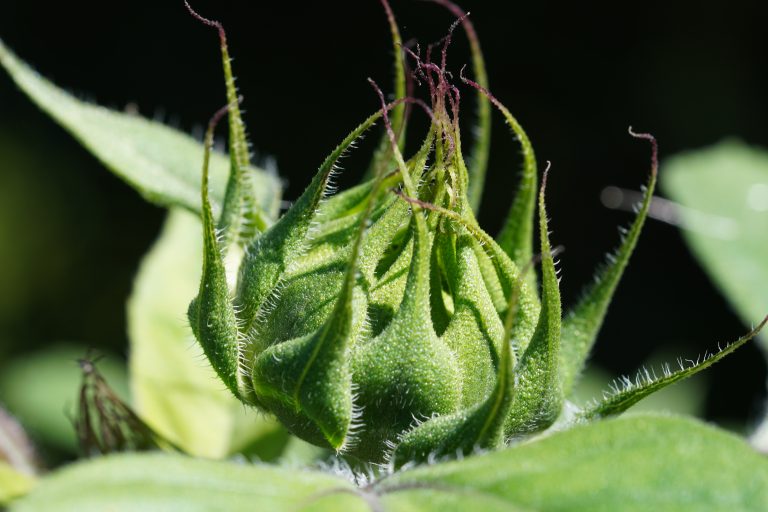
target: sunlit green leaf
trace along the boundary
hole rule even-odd
[[[195,211],[200,211],[200,169],[202,164],[203,146],[188,135],[156,122],[134,115],[126,114],[81,101],[46,80],[18,58],[0,41],[0,63],[20,88],[44,111],[56,120],[107,167],[138,191],[149,201],[164,206],[176,205]],[[276,176],[262,171],[254,170],[252,180],[254,191],[263,210],[274,216],[279,206],[280,184]],[[229,168],[229,158],[217,153],[211,161],[211,186],[216,210],[220,208],[223,200]]]

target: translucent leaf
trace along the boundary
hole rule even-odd
[[[134,188],[148,201],[164,206],[181,206],[195,212],[200,211],[200,171],[203,155],[203,145],[184,133],[139,116],[126,114],[81,101],[47,81],[18,58],[0,40],[0,63],[20,88],[44,111],[59,123],[108,168]],[[252,179],[255,193],[263,210],[274,216],[279,208],[280,184],[276,176],[254,169]],[[211,163],[211,185],[215,211],[219,211],[223,200],[230,163],[226,155],[216,154]]]
[[[189,453],[211,457],[221,457],[240,450],[266,436],[275,436],[279,428],[276,423],[247,409],[227,391],[206,360],[189,327],[185,314],[190,298],[197,292],[201,269],[202,238],[200,221],[194,216],[180,209],[171,209],[160,238],[142,263],[128,307],[131,354],[130,367],[134,405],[142,419],[164,436]],[[277,435],[273,442],[278,444],[285,443],[285,436]]]

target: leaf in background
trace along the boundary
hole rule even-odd
[[[706,149],[684,153],[669,159],[661,172],[662,186],[669,197],[681,205],[678,214],[684,237],[695,256],[747,326],[752,326],[768,313],[768,151],[746,145],[738,141],[729,140]],[[768,453],[768,418],[754,437],[755,445]],[[768,333],[758,336],[764,349],[768,351]]]
[[[19,87],[44,111],[75,137],[85,148],[99,159],[104,165],[138,191],[148,201],[164,206],[180,206],[195,212],[200,212],[200,184],[203,149],[202,143],[179,131],[139,116],[126,114],[81,101],[60,89],[42,77],[17,57],[0,41],[0,63]],[[280,181],[275,175],[255,169],[252,175],[254,191],[263,210],[274,217],[279,207]],[[230,165],[229,160],[224,154],[214,154],[211,161],[211,192],[216,212],[221,210]]]
[[[682,205],[679,214],[684,236],[696,257],[748,327],[754,325],[768,313],[768,152],[731,140],[706,149],[682,154],[669,159],[665,164],[661,175],[663,188],[669,197]]]
[[[77,361],[89,351],[86,346],[71,344],[53,344],[39,352],[23,354],[0,368],[0,399],[17,418],[36,441],[69,453],[76,453],[77,446],[74,423],[75,413],[81,379],[81,372]],[[123,400],[127,400],[128,394],[125,367],[113,357],[105,357],[98,366],[105,378]]]
[[[604,421],[553,434],[537,441],[461,461],[420,468],[390,477],[374,487],[379,495],[383,510],[438,510],[442,512],[466,510],[517,510],[600,511],[698,511],[719,510],[768,511],[768,460],[755,452],[740,438],[690,419],[647,415],[629,415],[622,418]]]
[[[159,240],[142,262],[128,306],[128,326],[131,345],[130,371],[134,407],[143,420],[169,440],[190,454],[219,458],[249,447],[256,449],[255,454],[263,458],[277,457],[287,438],[276,422],[245,408],[225,387],[215,374],[193,336],[185,315],[190,302],[197,292],[202,265],[202,241],[201,222],[193,215],[180,209],[171,209]],[[272,439],[267,445],[257,443],[262,438]]]
[[[244,511],[330,511],[366,512],[371,510],[362,497],[355,495],[355,488],[346,480],[318,472],[290,470],[276,467],[203,460],[179,456],[153,454],[106,456],[89,462],[72,465],[42,481],[34,492],[17,502],[12,510],[16,512],[50,510],[63,511],[130,511],[219,510],[231,512]]]

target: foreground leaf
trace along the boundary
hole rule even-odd
[[[200,167],[203,155],[203,145],[180,131],[135,115],[129,115],[84,102],[58,88],[42,77],[17,57],[0,41],[0,63],[19,87],[44,111],[56,120],[108,168],[134,188],[148,201],[164,206],[180,206],[195,212],[200,211]],[[274,217],[279,206],[280,184],[277,176],[253,169],[252,176],[254,191],[262,208]],[[216,210],[220,211],[229,172],[229,160],[225,155],[215,154],[211,162],[211,186]]]
[[[761,511],[768,509],[768,460],[753,451],[739,438],[694,420],[675,417],[643,415],[605,421],[554,434],[538,441],[458,462],[439,464],[402,473],[374,485],[384,510],[438,510],[442,512],[468,510],[618,511],[703,511],[716,510]]]
[[[270,437],[279,449],[285,442],[285,437],[275,422],[244,408],[242,404],[230,394],[216,376],[193,337],[185,315],[189,300],[197,291],[201,266],[201,223],[196,217],[180,209],[172,209],[158,241],[142,263],[128,307],[129,336],[131,343],[130,370],[135,409],[144,420],[161,434],[189,453],[216,458],[241,450],[265,437]],[[259,456],[266,457],[268,452],[261,452]]]
[[[555,434],[534,442],[455,462],[435,464],[395,474],[358,489],[340,476],[266,466],[206,461],[164,454],[113,456],[73,465],[43,480],[33,492],[16,503],[15,511],[42,510],[231,510],[295,511],[299,510],[430,511],[448,512],[469,510],[498,511],[531,510],[584,511],[764,511],[768,506],[768,460],[751,450],[740,438],[688,418],[646,415],[609,420]]]
[[[129,511],[219,510],[231,512],[244,511],[370,511],[361,497],[355,495],[355,488],[346,480],[317,472],[291,470],[263,465],[251,465],[210,461],[167,455],[123,455],[105,457],[90,463],[75,464],[46,479],[35,491],[14,505],[12,510],[17,512],[47,510],[87,512],[108,510],[112,512]]]

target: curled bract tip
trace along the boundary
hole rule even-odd
[[[209,26],[216,28],[223,43],[226,39],[226,34],[224,29],[223,24],[216,20],[214,20],[201,16],[197,11],[193,9],[188,0],[184,0],[185,7],[192,16],[199,21]]]

